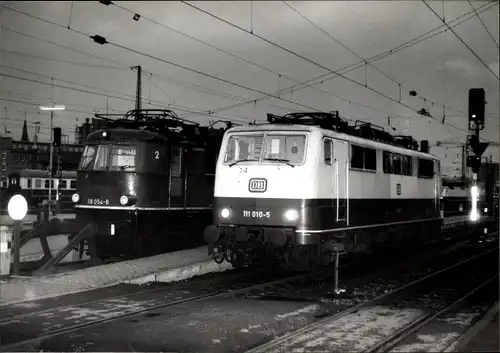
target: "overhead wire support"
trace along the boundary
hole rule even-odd
[[[500,78],[489,66],[461,37],[449,26],[449,24],[444,21],[443,20],[435,10],[424,0],[422,0],[422,1],[430,11],[434,13],[448,28],[461,42],[485,67],[494,75],[497,80]],[[476,12],[475,10],[474,8],[474,12]]]

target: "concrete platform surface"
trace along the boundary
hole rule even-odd
[[[42,277],[12,277],[5,280],[0,280],[0,306],[52,297],[115,285],[123,282],[134,283],[143,283],[156,280],[164,282],[176,281],[211,272],[223,271],[231,267],[226,263],[219,265],[214,262],[208,254],[207,247],[203,246],[195,249],[186,250],[139,259],[92,267],[71,272]]]
[[[447,349],[446,352],[499,352],[500,350],[499,306],[497,302],[487,313],[458,340]]]

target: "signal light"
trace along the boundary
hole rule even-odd
[[[485,104],[485,90],[482,88],[474,88],[469,90],[469,122],[474,121],[480,128],[484,126]]]
[[[60,147],[61,143],[62,130],[60,127],[57,127],[53,128],[53,146],[58,147]]]

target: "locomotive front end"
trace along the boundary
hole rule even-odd
[[[99,257],[105,257],[131,253],[136,245],[136,235],[145,221],[141,220],[141,210],[151,209],[165,204],[164,195],[168,195],[168,184],[163,182],[163,172],[168,164],[164,162],[166,148],[160,137],[152,132],[121,129],[100,130],[89,135],[87,139],[85,149],[81,158],[77,174],[77,188],[71,199],[75,205],[77,222],[86,223],[93,222],[97,233],[95,239]]]
[[[221,263],[225,258],[235,266],[240,266],[258,259],[287,256],[287,246],[298,242],[295,231],[312,221],[308,201],[313,190],[313,184],[304,184],[302,180],[312,180],[313,158],[306,158],[310,133],[307,129],[298,129],[288,128],[268,130],[258,126],[248,126],[244,128],[234,128],[226,132],[217,164],[213,208],[213,224],[205,229],[204,237],[215,260]]]

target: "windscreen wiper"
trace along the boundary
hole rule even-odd
[[[255,159],[243,159],[236,161],[230,164],[229,163],[229,167],[231,167],[241,162],[250,161],[258,161]]]
[[[135,166],[133,165],[124,165],[119,167],[121,168],[119,169],[123,170],[127,168],[131,168]]]
[[[271,161],[276,161],[284,163],[292,167],[292,168],[296,167],[290,162],[291,161],[287,159],[271,158],[265,158],[262,160]]]

